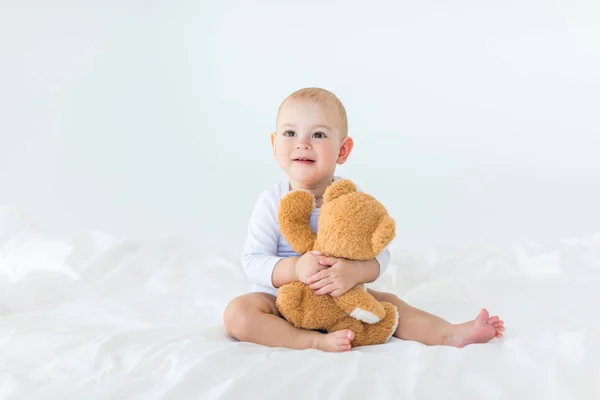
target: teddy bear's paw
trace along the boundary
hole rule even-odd
[[[299,220],[304,222],[311,214],[315,206],[315,197],[310,191],[302,189],[298,189],[289,192],[281,198],[279,208],[279,218],[285,220],[291,220],[289,221]]]
[[[303,304],[304,300],[305,291],[300,282],[292,282],[292,283],[284,285],[280,287],[278,293],[276,303],[279,306],[283,309],[292,310],[296,310]]]
[[[280,200],[278,214],[278,221],[281,233],[295,252],[303,254],[313,249],[316,238],[316,234],[313,230],[310,224],[310,216],[314,208],[315,197],[309,191],[300,189],[289,192]]]
[[[373,324],[378,323],[381,319],[376,315],[375,314],[363,309],[356,307],[354,310],[349,313],[350,316],[358,320],[362,321],[366,323]]]

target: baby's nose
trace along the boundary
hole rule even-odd
[[[303,142],[299,142],[296,144],[296,148],[299,149],[309,149],[310,147],[309,143]]]

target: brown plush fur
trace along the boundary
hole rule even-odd
[[[356,260],[369,260],[379,254],[391,241],[395,235],[395,223],[382,204],[373,197],[363,192],[358,192],[353,182],[349,180],[343,179],[332,183],[325,192],[318,222],[318,232],[314,233],[308,220],[316,202],[313,196],[309,191],[301,190],[291,191],[282,198],[279,205],[278,217],[281,233],[296,252],[303,254],[312,250],[320,250],[323,255]],[[342,329],[351,329],[356,334],[351,347],[386,343],[393,334],[398,324],[398,313],[396,307],[386,302],[379,302],[359,284],[342,296],[317,295],[306,285],[300,282],[293,282],[280,287],[276,302],[277,307],[286,320],[300,328],[330,332]]]

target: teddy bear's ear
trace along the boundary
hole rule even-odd
[[[395,221],[391,217],[387,216],[381,220],[372,236],[372,243],[373,249],[375,254],[379,254],[393,239],[395,236]]]
[[[326,190],[323,197],[324,202],[328,202],[333,200],[341,196],[357,191],[356,185],[351,181],[347,179],[341,179],[331,184]]]

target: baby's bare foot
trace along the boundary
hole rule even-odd
[[[461,348],[467,345],[477,343],[486,343],[495,337],[499,338],[503,336],[504,326],[504,322],[497,316],[489,317],[489,313],[486,309],[482,309],[475,320],[456,325],[451,325],[445,335],[442,344]]]
[[[315,339],[313,343],[313,348],[328,352],[340,352],[347,351],[351,349],[350,343],[354,338],[354,333],[350,330],[341,330],[333,332],[326,334],[319,334]]]

